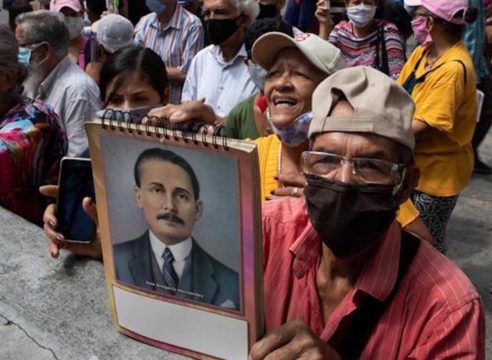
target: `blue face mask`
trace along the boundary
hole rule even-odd
[[[313,112],[308,112],[303,114],[298,117],[288,125],[282,128],[277,128],[273,123],[271,117],[269,113],[267,113],[267,120],[272,130],[283,143],[291,147],[295,147],[299,145],[308,139],[309,126],[313,118]]]
[[[162,3],[160,0],[146,0],[146,5],[149,10],[155,13],[159,16],[167,9],[167,4]]]
[[[32,66],[30,62],[30,61],[32,50],[28,48],[23,47],[19,47],[18,56],[18,63],[23,65],[27,67],[27,68],[31,68]]]

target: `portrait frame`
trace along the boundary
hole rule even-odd
[[[97,203],[98,216],[103,253],[106,282],[114,325],[118,331],[154,346],[196,358],[223,358],[246,359],[251,346],[263,333],[261,237],[261,207],[256,145],[239,140],[225,139],[212,135],[200,135],[162,128],[125,123],[115,124],[102,119],[86,124],[92,161]],[[150,148],[160,148],[175,152],[200,170],[195,171],[199,180],[207,177],[223,164],[227,164],[226,168],[235,172],[226,176],[229,183],[228,194],[236,193],[236,200],[223,215],[224,223],[231,220],[231,213],[236,219],[237,248],[236,252],[239,293],[238,309],[225,308],[199,301],[181,298],[131,284],[117,278],[114,244],[120,242],[115,237],[121,237],[120,224],[130,222],[135,216],[122,216],[117,209],[126,207],[116,200],[120,191],[119,187],[127,187],[129,182],[117,169],[127,172],[140,152]],[[226,189],[225,182],[208,193],[207,201],[221,201],[216,188]],[[174,324],[172,331],[161,327],[163,323]],[[213,230],[224,231],[224,226],[216,226]],[[212,222],[218,222],[216,213]],[[215,331],[206,331],[211,326]],[[230,256],[222,254],[214,257]],[[209,238],[218,237],[208,234]]]

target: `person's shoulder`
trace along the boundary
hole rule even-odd
[[[145,232],[145,233],[138,237],[130,240],[119,243],[114,245],[114,250],[115,254],[121,254],[133,252],[136,246],[140,246],[140,244],[148,238],[148,232]]]
[[[421,241],[419,250],[409,271],[409,275],[414,279],[414,290],[420,294],[425,294],[426,299],[433,302],[437,306],[445,307],[447,311],[453,312],[469,302],[479,299],[480,297],[476,289],[464,272],[450,259],[446,256],[437,251],[434,247],[425,241]]]
[[[75,93],[84,93],[91,97],[99,99],[99,88],[92,78],[83,71],[76,64],[70,63],[70,65],[64,76],[63,81],[66,87],[67,91]]]
[[[216,275],[231,279],[237,279],[238,273],[227,266],[215,258],[201,247],[194,239],[192,250],[196,253],[197,256],[206,258],[212,266]]]
[[[181,6],[182,13],[181,11],[181,15],[187,22],[187,26],[196,27],[202,27],[202,23],[199,17],[182,7]]]
[[[146,27],[150,24],[156,21],[157,21],[157,16],[155,13],[151,12],[150,13],[146,15],[141,17],[137,24],[136,23],[135,28],[139,28]]]
[[[202,49],[195,55],[194,59],[203,59],[212,55],[213,52],[216,47],[215,45],[211,44]]]

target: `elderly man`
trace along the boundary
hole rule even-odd
[[[203,11],[205,18],[205,25],[208,38],[212,44],[198,53],[193,60],[187,75],[182,94],[182,101],[205,99],[206,104],[210,105],[218,116],[225,117],[234,106],[259,91],[251,78],[245,63],[247,56],[244,44],[246,27],[256,18],[259,11],[259,4],[254,0],[204,0]]]
[[[182,89],[190,63],[194,56],[203,48],[204,40],[204,34],[202,24],[199,18],[188,11],[178,4],[177,0],[146,0],[146,5],[152,12],[141,19],[135,27],[135,42],[143,46],[150,48],[160,56],[165,63],[168,77],[170,81],[170,99],[171,103],[176,104],[180,103]]]
[[[43,10],[20,14],[16,19],[16,27],[15,34],[19,47],[21,61],[30,69],[28,77],[24,83],[24,91],[30,98],[38,98],[53,106],[60,118],[66,130],[69,142],[68,152],[69,156],[76,156],[81,154],[87,149],[88,145],[83,123],[92,119],[100,104],[98,87],[90,77],[68,59],[69,34],[62,14]]]
[[[414,105],[409,95],[388,77],[369,67],[356,67],[339,71],[321,83],[314,92],[312,109],[315,116],[309,128],[310,150],[303,153],[303,168],[308,184],[305,190],[305,200],[288,198],[265,203],[263,209],[265,315],[267,335],[255,344],[251,352],[251,359],[393,359],[484,358],[484,317],[479,296],[470,282],[458,267],[427,243],[405,233],[394,219],[399,205],[408,198],[419,178],[412,152],[415,143],[411,128]]]

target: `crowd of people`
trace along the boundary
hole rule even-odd
[[[10,13],[10,24],[0,26],[0,205],[45,229],[51,255],[56,258],[62,248],[79,255],[102,258],[101,243],[96,231],[91,244],[69,243],[57,229],[56,205],[58,169],[63,156],[91,157],[84,125],[106,109],[152,108],[148,115],[165,118],[174,123],[193,122],[221,127],[221,135],[257,144],[262,208],[266,336],[252,347],[250,359],[435,358],[483,359],[485,355],[484,315],[479,295],[462,271],[447,257],[446,228],[460,195],[474,173],[492,175],[492,168],[481,160],[477,150],[492,124],[492,94],[489,47],[492,42],[487,26],[492,20],[492,4],[481,0],[287,0],[124,0],[110,6],[108,1],[88,0],[12,1],[5,4]],[[87,197],[82,206],[98,222],[94,202]],[[364,323],[359,320],[366,312],[377,314]]]

